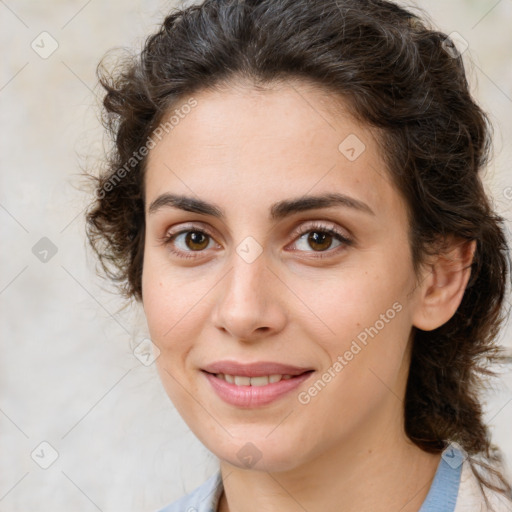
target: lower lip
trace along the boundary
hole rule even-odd
[[[209,373],[202,371],[219,397],[229,404],[239,407],[250,408],[267,405],[295,389],[303,382],[311,376],[313,372],[308,372],[292,378],[269,384],[262,386],[238,386],[228,382]]]

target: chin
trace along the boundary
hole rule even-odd
[[[287,435],[276,436],[272,438],[273,434],[268,435],[271,429],[266,428],[259,434],[254,433],[232,438],[227,436],[221,444],[218,440],[209,439],[210,443],[202,441],[204,445],[222,461],[238,468],[258,471],[279,472],[292,470],[301,463],[305,453],[303,444],[298,440],[294,440],[293,436]],[[299,460],[298,451],[301,456]]]

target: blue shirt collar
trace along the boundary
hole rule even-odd
[[[450,444],[442,454],[433,482],[427,495],[419,512],[453,512],[455,508],[458,495],[462,468],[465,458],[461,450]]]

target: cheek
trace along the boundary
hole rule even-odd
[[[169,305],[175,302],[176,298],[171,290],[169,290],[165,283],[165,279],[160,276],[149,264],[145,264],[142,281],[143,305],[148,327],[153,341],[162,349],[161,341],[165,336],[166,331],[173,325],[172,318],[169,317],[172,310]]]
[[[187,371],[187,357],[194,345],[194,340],[199,339],[199,331],[202,324],[198,317],[202,310],[200,299],[204,295],[193,282],[184,283],[176,271],[171,272],[168,266],[149,257],[145,261],[143,273],[142,284],[144,303],[144,311],[151,340],[159,347],[160,354],[155,363],[166,393],[182,416],[192,422],[195,410],[190,395],[197,396],[194,380],[189,378]],[[188,389],[188,393],[184,393],[184,389]]]
[[[317,331],[316,340],[328,357],[324,371],[330,370],[330,375],[325,375],[325,379],[335,383],[326,385],[339,397],[342,395],[356,408],[360,406],[362,399],[374,400],[377,392],[385,391],[387,386],[393,388],[401,378],[411,325],[409,308],[406,301],[410,278],[408,274],[391,273],[380,268],[369,269],[364,271],[355,269],[343,275],[325,282],[322,293],[310,294],[314,311],[328,327],[321,330],[325,333],[320,339]],[[309,336],[316,336],[311,330]]]
[[[401,396],[405,382],[407,366],[406,350],[410,327],[406,306],[401,302],[395,300],[399,293],[386,287],[365,287],[356,288],[356,282],[352,281],[351,286],[330,295],[330,299],[319,302],[320,296],[315,303],[325,314],[325,320],[334,333],[316,339],[327,356],[323,367],[318,373],[317,379],[297,397],[300,415],[313,429],[320,431],[327,441],[349,432],[356,431],[369,421],[371,416],[385,404],[396,406],[397,397]]]
[[[153,340],[158,344],[161,351],[172,347],[171,340],[179,338],[179,333],[190,327],[190,319],[199,313],[202,308],[194,307],[194,303],[200,306],[201,297],[205,295],[204,288],[204,280],[190,280],[186,271],[171,267],[165,260],[165,256],[148,251],[145,253],[142,280],[143,306],[149,330]]]
[[[329,334],[325,339],[332,338],[329,347],[335,349],[345,342],[349,342],[359,334],[376,325],[378,331],[392,331],[391,327],[395,328],[408,316],[403,313],[406,309],[405,300],[408,288],[408,277],[405,275],[399,276],[381,268],[365,269],[353,267],[327,277],[320,282],[304,284],[300,295],[308,298],[308,306],[327,327],[322,330]],[[359,338],[364,342],[364,334]]]
[[[192,367],[196,357],[190,357],[198,351],[197,341],[201,339],[201,334],[207,324],[211,303],[211,295],[207,292],[216,283],[212,275],[196,279],[191,277],[190,270],[173,268],[165,262],[157,261],[156,263],[149,257],[146,261],[143,274],[142,283],[144,302],[144,310],[151,340],[159,347],[160,355],[155,362],[166,392],[173,403],[184,417],[195,412],[194,403],[190,396],[198,396],[197,383],[195,376],[196,367]]]

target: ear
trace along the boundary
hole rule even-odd
[[[430,331],[443,325],[454,315],[462,300],[471,272],[471,266],[476,248],[476,241],[471,241],[452,238],[446,241],[443,248],[426,267],[426,270],[416,291],[417,304],[413,313],[413,325],[421,330]]]

